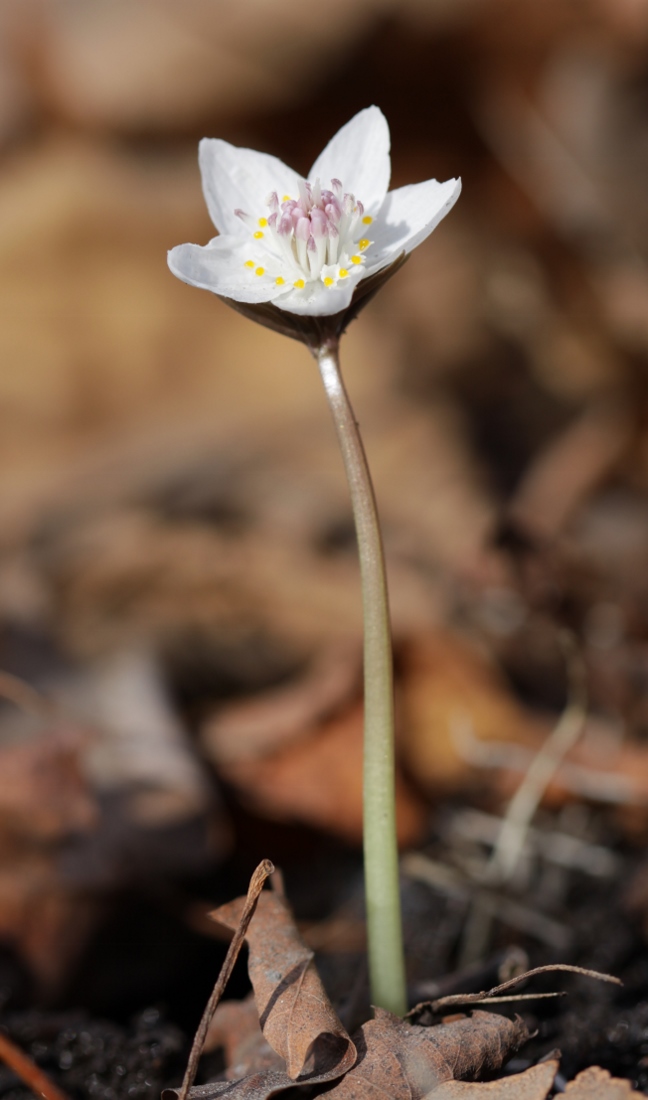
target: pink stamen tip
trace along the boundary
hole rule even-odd
[[[312,239],[311,234],[311,224],[309,218],[305,217],[301,217],[297,223],[295,230],[296,237],[300,240],[308,240]]]
[[[342,212],[338,203],[334,198],[333,201],[325,206],[325,212],[330,222],[337,224],[341,218]]]
[[[291,236],[293,229],[293,222],[290,215],[284,213],[279,220],[278,231],[280,235]]]
[[[339,238],[339,232],[334,224],[329,223],[328,230],[328,234],[331,240]]]
[[[339,191],[343,189],[343,185],[341,181],[336,178],[331,178],[331,185],[335,191]]]
[[[328,228],[328,222],[325,213],[318,208],[314,208],[311,214],[311,223],[313,235],[316,237],[322,237],[326,235]]]
[[[268,225],[275,229],[278,217],[277,211],[273,213],[268,216]]]
[[[312,252],[317,250],[315,239],[311,234],[308,238],[307,247],[308,251]]]
[[[237,208],[234,210],[235,216],[236,216],[240,218],[245,218],[248,216],[244,210]]]
[[[277,211],[279,206],[278,194],[276,192],[272,192],[268,197],[266,201],[266,204],[270,209],[273,212]]]
[[[310,209],[310,189],[308,184],[304,181],[299,181],[298,187],[299,193],[299,204],[304,214],[308,213]]]
[[[358,216],[360,216],[361,217],[364,213],[364,206],[360,200],[358,200],[357,203],[357,208]]]

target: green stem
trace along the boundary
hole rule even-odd
[[[394,723],[391,629],[384,556],[379,521],[371,478],[358,426],[340,373],[337,341],[323,345],[315,352],[341,448],[352,500],[361,571],[364,627],[364,860],[370,986],[372,1003],[401,1016],[407,1011],[400,902],[395,812]]]

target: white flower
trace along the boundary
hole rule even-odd
[[[390,177],[389,128],[381,111],[374,106],[361,111],[339,131],[316,160],[306,181],[274,156],[234,146],[220,139],[202,139],[199,158],[206,203],[219,234],[206,245],[184,244],[169,251],[168,266],[179,279],[238,303],[271,303],[283,311],[311,318],[337,315],[348,309],[358,283],[386,268],[423,241],[452,207],[461,190],[461,180],[428,181],[387,192]]]

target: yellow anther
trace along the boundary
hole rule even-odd
[[[364,239],[359,240],[358,245],[359,250],[365,250],[369,246],[371,242],[367,239],[363,238]]]
[[[351,257],[351,262],[356,265],[361,264],[362,261],[360,256],[355,255]]]
[[[342,269],[342,267],[339,271],[339,278],[347,278],[349,273],[347,269]]]
[[[283,202],[288,201],[290,201],[290,196],[286,194],[284,196],[283,194],[282,200]]]
[[[293,283],[294,287],[298,288],[299,289],[303,289],[305,285],[305,281],[303,279],[299,279]]]
[[[372,223],[373,219],[372,217],[367,215],[362,218],[362,223],[366,225],[370,225]]]
[[[248,268],[254,268],[254,261],[250,260],[249,260],[245,262],[245,266]]]
[[[325,277],[323,281],[325,286],[329,287],[333,285],[335,283],[334,282],[333,278],[329,277]]]
[[[258,219],[258,225],[263,228],[267,226],[268,222],[266,218],[262,217]]]
[[[254,233],[254,238],[256,239],[260,239],[264,237],[264,233],[259,230]]]
[[[259,276],[263,276],[265,273],[265,269],[262,267],[257,267],[255,271],[255,275]]]
[[[275,281],[276,285],[280,285],[278,286],[284,285],[285,281],[283,277],[279,276],[280,277],[277,277]]]

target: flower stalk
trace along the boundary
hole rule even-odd
[[[363,824],[364,865],[370,987],[372,1003],[401,1016],[407,1011],[396,835],[395,799],[393,669],[391,630],[384,553],[374,491],[359,428],[340,372],[338,339],[323,343],[315,353],[339,441],[351,495],[361,571],[364,630],[364,772]]]

